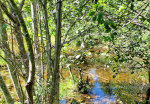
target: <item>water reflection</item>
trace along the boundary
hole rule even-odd
[[[105,94],[110,96],[113,95],[113,86],[112,88],[111,83],[101,83],[101,90],[103,90]]]
[[[95,73],[96,69],[96,68],[92,68],[89,72],[89,76],[90,74],[91,76],[92,77],[94,81],[93,85],[94,85],[89,94],[92,95],[96,96],[95,97],[95,98],[89,100],[90,103],[103,103],[104,104],[115,103],[116,100],[114,94],[113,96],[113,91],[111,87],[111,84],[109,83],[100,83],[97,78],[98,78],[97,74]]]
[[[87,94],[83,94],[79,95],[81,97],[76,97],[76,95],[73,97],[79,102],[85,104],[115,104],[119,102],[119,104],[123,104],[123,102],[131,104],[137,102],[135,103],[141,104],[139,103],[143,102],[140,96],[137,96],[137,93],[141,92],[140,91],[139,87],[137,85],[128,83],[115,83],[111,80],[116,80],[114,79],[110,80],[108,76],[112,77],[112,75],[106,70],[102,70],[95,68],[91,68],[90,70],[86,72],[90,79],[90,83],[92,83],[92,86],[90,90],[89,88],[89,92],[87,96]],[[66,102],[64,98],[60,103],[63,104],[69,104],[68,99]],[[104,79],[106,80],[108,81],[104,81]],[[73,98],[68,98],[71,99]]]
[[[94,99],[90,99],[89,102],[96,103],[100,102],[98,103],[108,104],[113,103],[111,102],[115,103],[116,100],[114,95],[113,95],[111,90],[107,89],[107,88],[106,86],[105,91],[101,89],[103,89],[105,88],[102,88],[101,83],[97,82],[95,82],[94,85],[95,85],[93,89],[92,87],[91,95],[94,95],[96,97]]]
[[[66,104],[68,102],[63,98],[58,102],[61,104]]]

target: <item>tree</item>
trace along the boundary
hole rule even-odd
[[[62,1],[60,0],[56,0],[56,26],[55,41],[55,46],[54,61],[54,66],[52,78],[52,84],[50,99],[51,99],[50,104],[59,104],[59,79],[60,81],[59,70],[60,57],[61,43],[61,29],[62,13],[62,8],[61,10],[62,6]]]
[[[5,54],[5,58],[7,62],[9,72],[13,82],[16,92],[20,100],[20,102],[24,103],[24,98],[23,94],[24,95],[22,91],[22,87],[21,87],[19,79],[17,74],[19,74],[15,71],[17,70],[16,67],[17,69],[17,64],[13,58],[11,51],[10,51],[8,43],[7,44],[8,39],[6,30],[6,26],[4,22],[4,20],[1,9],[0,10],[0,20],[3,20],[1,21],[0,22],[0,30],[1,28],[0,35],[0,47],[4,53]],[[1,81],[3,82],[2,79]],[[3,92],[5,92],[4,90]]]
[[[0,7],[3,12],[0,15],[4,15],[6,17],[0,16],[0,25],[2,29],[0,32],[1,40],[0,47],[6,56],[2,58],[6,60],[11,77],[12,75],[12,80],[16,89],[17,94],[21,103],[24,103],[26,99],[31,104],[36,103],[41,100],[41,96],[46,103],[55,104],[59,104],[59,85],[60,81],[59,74],[60,62],[61,62],[60,58],[61,50],[65,48],[65,45],[72,45],[73,41],[79,39],[89,46],[88,49],[84,48],[81,50],[87,50],[93,47],[93,42],[96,40],[90,41],[93,37],[97,36],[101,39],[101,43],[106,43],[109,47],[108,53],[112,53],[114,57],[110,57],[111,61],[107,64],[113,66],[114,76],[115,77],[119,71],[121,67],[121,65],[128,64],[128,69],[130,69],[132,74],[137,70],[142,70],[142,68],[149,69],[149,39],[145,38],[149,36],[149,1],[135,0],[127,0],[123,1],[117,0],[80,0],[73,0],[67,1],[63,0],[54,0],[50,1],[46,0],[32,0],[28,2],[24,0],[21,1],[17,0],[5,0],[8,2],[0,1]],[[18,52],[11,51],[8,40],[9,36],[9,30],[11,27],[13,29],[18,48]],[[26,84],[25,88],[19,82],[21,77],[23,77]],[[37,97],[34,101],[33,96]],[[26,88],[26,94],[24,90],[21,90]],[[53,40],[56,40],[54,45]],[[44,72],[44,68],[47,70]],[[43,80],[46,78],[46,81]],[[55,39],[53,38],[55,35]],[[141,61],[137,61],[140,59]]]

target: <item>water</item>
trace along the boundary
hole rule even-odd
[[[86,95],[91,96],[93,97],[89,97],[91,98],[87,100],[86,97],[84,100],[84,98],[81,100],[85,101],[86,99],[86,103],[93,104],[106,104],[115,103],[116,99],[113,93],[113,88],[111,88],[110,84],[107,84],[99,82],[98,79],[99,78],[96,73],[97,68],[96,70],[96,68],[93,68],[91,69],[87,72],[91,79],[95,81],[92,83],[92,88],[90,89],[88,94]],[[60,100],[60,103],[63,104],[67,104],[67,102],[64,98]],[[76,99],[75,97],[74,99]]]
[[[89,72],[89,75],[91,75],[94,81],[93,85],[95,86],[91,89],[91,90],[89,94],[90,95],[95,96],[95,98],[89,100],[89,103],[99,103],[106,104],[115,103],[116,101],[115,95],[113,95],[113,88],[111,88],[110,84],[104,84],[104,82],[102,86],[102,83],[98,81],[98,77],[96,73],[95,74],[96,68],[92,68]]]
[[[63,98],[62,98],[59,103],[62,104],[66,104],[68,102]]]
[[[75,99],[79,102],[83,104],[115,104],[119,102],[119,104],[123,104],[123,102],[131,104],[136,102],[137,103],[138,101],[138,104],[143,104],[140,96],[136,94],[139,93],[141,91],[138,86],[132,83],[128,83],[130,82],[128,81],[131,80],[130,76],[126,76],[131,74],[125,73],[120,73],[122,74],[118,75],[118,79],[114,79],[112,73],[111,73],[107,70],[100,69],[94,68],[92,68],[83,73],[85,78],[88,75],[90,82],[91,83],[92,83],[91,89],[89,89],[89,93],[87,94],[85,94],[75,93],[79,95],[77,95],[73,94],[76,95],[72,97],[69,95],[66,96],[70,98],[64,98],[61,100],[60,101],[61,104],[70,104],[71,100],[69,99]],[[115,82],[115,80],[118,80],[118,82]],[[126,79],[130,79],[128,80]]]

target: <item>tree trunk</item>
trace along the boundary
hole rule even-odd
[[[19,50],[19,54],[21,58],[21,61],[25,69],[24,76],[25,76],[25,80],[27,80],[29,69],[29,60],[28,60],[26,51],[24,46],[23,37],[22,36],[20,26],[19,28],[18,24],[14,24],[15,32],[15,36]]]
[[[28,60],[26,51],[23,43],[23,39],[21,31],[20,26],[18,19],[16,15],[11,15],[14,13],[13,10],[9,4],[11,13],[9,13],[5,5],[0,1],[1,7],[10,20],[13,22],[13,26],[15,27],[13,27],[15,31],[13,32],[15,32],[15,36],[19,50],[19,54],[21,58],[22,65],[24,66],[25,70],[24,75],[26,78],[27,80],[29,69],[29,60]]]
[[[2,50],[4,53],[5,57],[7,61],[9,73],[10,73],[13,83],[14,86],[18,96],[21,103],[24,104],[24,97],[21,85],[20,84],[17,74],[17,71],[16,66],[17,68],[15,61],[12,56],[12,52],[10,51],[8,43],[8,39],[6,29],[4,22],[3,22],[2,22],[3,20],[4,21],[3,16],[1,10],[0,8],[0,20],[1,20],[0,23],[0,30],[1,28],[0,35],[0,42],[1,40],[0,44],[1,42],[0,46]]]
[[[59,104],[59,83],[60,79],[59,74],[59,64],[60,58],[61,42],[61,27],[62,13],[61,9],[62,5],[62,1],[60,0],[56,0],[56,26],[55,41],[55,46],[54,61],[54,67],[52,79],[52,86],[51,93],[50,98],[51,96],[51,100],[50,104]]]
[[[43,59],[44,53],[43,55],[44,48],[44,44],[43,37],[42,28],[41,24],[42,26],[41,21],[41,16],[40,5],[38,5],[39,9],[38,12],[39,10],[39,23],[40,33],[41,37],[40,35],[41,41],[41,67],[42,79],[42,83],[44,80],[44,67],[43,62],[44,64]],[[44,84],[45,83],[43,83],[43,84]]]
[[[20,10],[15,3],[14,0],[8,0],[8,1],[13,9],[18,18],[24,34],[28,49],[29,59],[31,60],[29,60],[31,64],[31,66],[29,70],[29,74],[27,82],[26,87],[28,98],[30,104],[33,104],[33,87],[35,72],[35,64],[33,50],[30,37],[26,26],[25,22],[23,18]]]
[[[44,0],[42,7],[43,7],[44,22],[45,31],[47,42],[46,41],[46,46],[47,50],[46,48],[47,54],[47,81],[49,84],[50,78],[50,77],[52,74],[52,66],[51,62],[52,64],[51,59],[51,37],[49,33],[48,19],[47,8],[47,0]]]
[[[44,22],[45,31],[46,37],[46,41],[47,39],[46,44],[46,48],[47,62],[47,93],[48,93],[50,93],[49,88],[50,88],[50,84],[52,73],[52,69],[51,54],[51,37],[49,33],[48,19],[47,8],[47,0],[43,0],[43,3],[42,0],[40,0],[40,4],[41,4],[43,10]],[[50,99],[49,96],[49,94],[47,96],[47,101],[49,104]]]
[[[31,3],[31,10],[32,20],[32,24],[33,38],[33,45],[35,57],[35,64],[37,72],[37,78],[38,82],[40,82],[41,74],[41,62],[40,59],[41,61],[40,54],[40,48],[38,44],[39,44],[38,41],[39,43],[38,34],[38,27],[37,18],[38,20],[37,15],[37,4],[36,0],[33,0]]]
[[[14,100],[12,98],[10,94],[4,81],[1,75],[0,76],[0,87],[2,91],[4,96],[7,103],[8,104],[14,104]]]

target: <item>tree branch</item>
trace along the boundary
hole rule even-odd
[[[25,1],[25,0],[22,0],[19,6],[19,8],[21,11],[24,5]]]
[[[98,25],[93,25],[95,26],[92,26],[83,31],[71,39],[67,41],[64,41],[61,45],[62,48],[64,46],[62,45],[69,43],[74,40],[80,37],[87,35],[88,34],[83,34],[87,31],[88,31],[93,28],[97,26]]]
[[[147,27],[146,27],[139,23],[135,22],[133,22],[133,24],[145,29],[149,31],[150,31],[150,29]]]
[[[16,20],[14,19],[12,14],[8,12],[7,8],[4,3],[3,4],[0,0],[0,6],[1,8],[5,13],[9,19],[15,23],[16,23]]]
[[[148,7],[149,3],[149,1],[142,10],[132,19],[127,23],[121,27],[124,27],[134,21],[144,10]]]
[[[82,16],[80,18],[79,14],[77,18],[75,18],[75,20],[71,25],[67,31],[64,38],[63,43],[65,42],[68,35],[70,31],[74,26],[76,23]],[[81,6],[81,7],[85,6],[89,1],[90,0],[86,0],[88,1]]]

